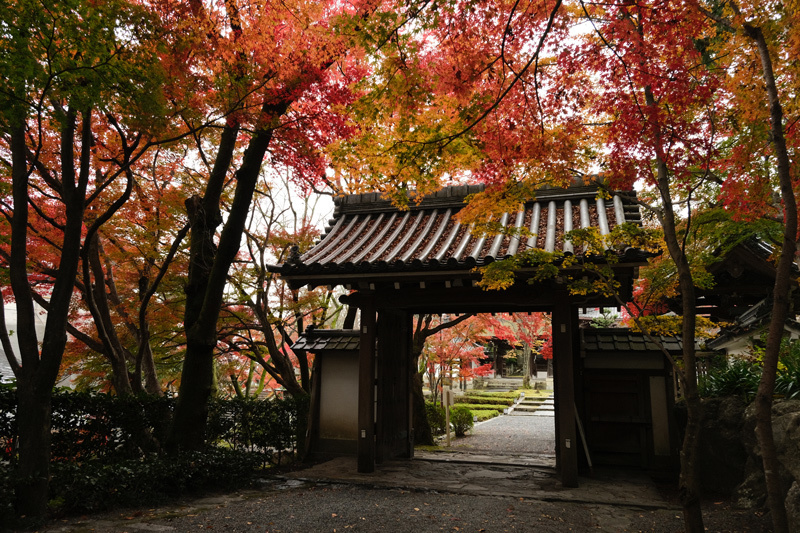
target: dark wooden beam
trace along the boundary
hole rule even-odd
[[[362,299],[360,307],[361,315],[359,359],[358,424],[357,460],[359,473],[372,473],[375,469],[376,450],[375,435],[375,380],[376,312],[373,298],[366,296]]]
[[[404,286],[401,290],[380,287],[375,291],[361,291],[340,297],[340,301],[351,306],[361,307],[362,300],[366,297],[375,299],[376,308],[394,308],[420,314],[430,313],[434,314],[449,313],[460,314],[467,313],[522,312],[535,311],[548,312],[552,309],[556,284],[548,282],[534,285],[520,284],[506,290],[495,290],[487,291],[477,287],[444,287],[428,286],[424,289],[413,286]],[[616,300],[598,297],[583,297],[574,304],[586,307],[615,306]]]

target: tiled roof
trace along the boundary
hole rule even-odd
[[[295,343],[291,347],[293,351],[304,351],[316,353],[324,351],[344,351],[357,350],[359,346],[360,335],[358,330],[309,330],[305,334],[301,335]]]
[[[455,216],[465,205],[465,196],[481,191],[483,186],[457,186],[443,189],[404,211],[399,210],[375,193],[345,196],[337,199],[335,215],[321,240],[304,255],[292,257],[278,269],[285,277],[328,274],[369,274],[377,272],[421,272],[441,269],[466,270],[514,255],[522,249],[533,247],[552,252],[558,250],[570,254],[575,253],[572,244],[564,239],[565,232],[584,227],[596,227],[605,235],[617,225],[627,222],[641,223],[640,215],[633,192],[619,192],[607,200],[599,197],[597,187],[583,186],[538,191],[536,199],[521,205],[518,211],[501,214],[500,225],[507,227],[526,228],[533,234],[529,237],[471,235],[471,226],[458,223]]]
[[[734,322],[721,330],[718,336],[714,339],[707,343],[708,348],[713,350],[723,349],[726,343],[736,338],[752,336],[771,322],[771,318],[773,305],[773,298],[770,296],[759,302],[748,310],[738,316]],[[800,331],[800,324],[792,317],[788,317],[785,321],[785,329],[789,331]]]
[[[586,352],[640,352],[661,351],[661,347],[642,333],[623,329],[581,329],[582,349]],[[654,336],[654,339],[661,343],[668,352],[677,354],[681,353],[683,347],[680,336]]]

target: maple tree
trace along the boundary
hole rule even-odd
[[[697,4],[663,1],[592,4],[578,3],[576,13],[591,23],[591,29],[571,44],[567,43],[549,60],[568,73],[576,73],[557,86],[537,85],[533,100],[543,108],[557,94],[582,116],[580,127],[563,115],[551,112],[546,115],[551,125],[572,126],[572,135],[581,135],[600,149],[595,153],[611,189],[628,189],[636,181],[650,185],[654,201],[647,205],[664,229],[664,244],[676,270],[683,314],[684,364],[677,369],[690,412],[682,454],[681,492],[687,531],[703,530],[699,496],[694,474],[700,410],[694,356],[695,315],[694,277],[685,242],[680,240],[677,226],[684,213],[695,214],[698,190],[722,179],[716,172],[723,139],[717,96],[723,85],[724,72],[711,67],[696,41],[711,34],[713,25]],[[492,176],[481,173],[479,166],[473,168],[476,177],[494,185],[476,198],[462,216],[486,220],[494,213],[507,211],[546,177],[558,184],[555,173],[542,172],[532,177],[510,173]],[[491,122],[508,94],[496,86],[480,94],[489,102],[484,122]],[[545,154],[527,153],[532,161],[516,165],[529,171],[538,163],[547,168],[561,168]],[[533,250],[517,260],[553,265],[553,260]],[[474,128],[458,138],[478,145],[480,138]],[[593,80],[578,93],[569,91],[578,79]],[[587,162],[586,158],[573,157],[577,169]],[[481,154],[493,163],[499,164],[488,150]],[[606,294],[614,293],[614,282],[609,278]],[[621,232],[629,239],[634,228],[624,228]],[[437,134],[422,140],[433,146]],[[576,236],[588,245],[592,236]],[[514,139],[511,126],[502,133]],[[606,246],[598,246],[594,250],[602,256]],[[526,53],[537,50],[529,40]],[[644,244],[647,235],[635,236]],[[582,287],[584,292],[597,287]],[[404,147],[405,139],[396,142]]]
[[[70,319],[71,340],[69,344],[70,364],[61,370],[80,375],[83,363],[92,357],[87,349],[102,355],[112,371],[96,377],[111,384],[117,395],[136,393],[163,394],[163,386],[156,369],[156,354],[161,358],[175,355],[180,346],[174,339],[181,329],[176,318],[182,311],[183,295],[176,276],[166,274],[185,270],[185,258],[181,246],[188,229],[180,206],[183,195],[192,188],[191,183],[181,183],[181,151],[161,148],[143,157],[131,169],[135,179],[130,197],[109,223],[100,228],[86,249],[82,263],[82,274],[76,285],[82,297],[80,304],[73,306]]]
[[[457,325],[469,319],[471,315],[466,314],[453,317],[446,320],[444,316],[430,314],[415,316],[412,338],[412,348],[409,357],[409,364],[413,372],[411,389],[412,403],[412,424],[414,428],[414,444],[434,445],[433,434],[427,418],[426,401],[423,389],[424,385],[424,374],[426,370],[426,365],[422,364],[422,357],[426,342],[429,337],[449,328]]]
[[[486,375],[492,371],[490,365],[479,365],[479,359],[484,355],[482,346],[478,343],[480,335],[483,331],[483,324],[475,317],[469,317],[454,324],[449,321],[433,320],[432,324],[448,326],[440,328],[434,333],[429,334],[425,339],[419,364],[424,368],[434,404],[441,393],[445,380],[452,385],[456,379],[463,381],[472,377]]]
[[[687,420],[681,452],[680,496],[684,511],[684,525],[687,531],[703,531],[703,524],[696,470],[700,425],[700,401],[698,393],[695,353],[695,282],[685,241],[680,240],[677,227],[680,209],[691,214],[696,208],[694,192],[713,178],[711,164],[717,152],[716,108],[714,98],[721,82],[715,72],[707,68],[693,40],[710,25],[699,11],[687,8],[686,3],[659,1],[627,4],[580,4],[593,30],[574,54],[565,59],[577,68],[579,64],[602,78],[592,89],[589,109],[604,125],[595,131],[595,137],[607,151],[605,172],[612,188],[627,188],[637,180],[654,187],[656,201],[648,205],[663,229],[664,245],[676,271],[682,310],[681,333],[683,344],[682,365],[675,367],[687,406]]]
[[[320,150],[333,139],[348,136],[350,127],[340,109],[354,97],[349,86],[366,72],[357,55],[348,53],[352,47],[351,37],[330,27],[336,17],[367,16],[376,8],[368,2],[352,4],[292,2],[227,2],[218,4],[195,1],[182,8],[165,2],[162,20],[175,29],[174,68],[192,81],[185,85],[207,87],[208,93],[202,103],[207,113],[225,118],[218,121],[219,132],[198,133],[196,146],[204,177],[203,190],[185,201],[190,225],[189,264],[184,321],[186,349],[174,422],[169,444],[171,449],[192,449],[202,446],[208,401],[214,386],[214,355],[217,344],[217,326],[230,267],[236,258],[261,169],[267,155],[272,166],[290,169],[293,180],[310,188],[324,180],[326,159]],[[222,216],[222,196],[228,186],[232,190],[226,218]]]
[[[270,272],[269,265],[284,263],[290,256],[305,253],[319,236],[319,232],[310,222],[315,216],[313,204],[306,199],[302,204],[301,213],[289,196],[282,198],[265,195],[254,204],[254,211],[245,233],[244,250],[230,272],[229,281],[231,294],[222,312],[219,336],[225,352],[238,355],[250,370],[255,363],[263,372],[259,386],[272,379],[275,388],[280,387],[294,397],[310,395],[312,362],[309,354],[295,354],[290,347],[303,331],[328,326],[336,321],[342,310],[334,291],[326,287],[309,290],[293,290],[274,273]],[[253,371],[248,370],[248,381]]]
[[[493,184],[502,189],[510,183],[525,183],[525,192],[511,187],[507,198],[500,198],[500,207],[514,204],[542,183],[564,183],[573,179],[571,170],[592,154],[580,148],[581,119],[571,112],[580,98],[579,80],[552,60],[553,44],[567,38],[569,27],[567,18],[557,16],[561,7],[561,0],[533,0],[524,2],[473,5],[455,1],[411,4],[414,14],[390,27],[367,28],[367,38],[382,45],[374,54],[378,62],[374,73],[362,83],[366,93],[352,106],[359,133],[332,146],[337,181],[350,191],[379,190],[401,204],[416,196],[437,190],[443,183],[468,178]],[[559,93],[542,91],[542,87],[560,87]]]
[[[19,352],[13,351],[4,322],[0,330],[3,347],[17,380],[18,457],[16,480],[16,512],[34,519],[43,517],[46,509],[50,434],[50,399],[66,343],[67,321],[82,254],[97,232],[125,202],[132,183],[131,166],[150,149],[153,131],[164,123],[140,120],[144,117],[168,117],[169,113],[160,97],[162,73],[154,48],[144,45],[158,39],[156,21],[145,8],[124,2],[86,3],[79,1],[50,3],[23,0],[16,5],[2,4],[2,67],[4,75],[0,85],[0,108],[3,202],[4,260],[17,313]],[[33,301],[46,295],[48,313],[43,340],[36,339]],[[29,251],[42,252],[31,258]]]
[[[507,342],[513,346],[522,345],[523,371],[523,388],[530,387],[530,378],[533,371],[531,365],[531,355],[538,352],[545,360],[552,361],[552,339],[550,325],[550,318],[547,314],[536,312],[538,313],[521,313],[490,315],[479,315],[487,334],[493,337]],[[545,346],[549,347],[548,351],[544,351]]]
[[[684,364],[678,371],[691,414],[682,452],[681,490],[687,530],[703,530],[694,472],[699,415],[694,358],[694,273],[686,244],[679,236],[678,225],[686,212],[690,221],[697,210],[698,191],[721,183],[730,188],[731,169],[718,166],[732,137],[722,130],[731,108],[722,113],[720,96],[728,74],[709,59],[710,46],[726,39],[714,35],[714,24],[698,2],[643,1],[596,4],[577,3],[563,8],[558,2],[516,3],[494,12],[473,11],[480,24],[449,6],[431,15],[421,35],[401,26],[390,38],[393,59],[373,82],[385,87],[379,107],[371,92],[364,106],[365,125],[352,143],[359,143],[355,155],[339,166],[340,179],[383,189],[401,183],[393,197],[401,204],[410,194],[427,192],[445,178],[459,177],[459,170],[492,185],[462,212],[462,219],[484,221],[486,230],[498,231],[491,223],[491,215],[511,210],[542,183],[566,184],[573,172],[599,163],[612,189],[629,189],[634,182],[646,183],[654,194],[648,207],[663,228],[665,248],[675,266],[683,314]],[[561,37],[570,15],[590,23],[590,30],[548,49],[546,38]],[[741,177],[756,194],[738,197],[757,203],[771,195],[772,188],[757,179]],[[540,264],[544,258],[533,250],[524,260]],[[758,159],[748,154],[743,169],[756,168]],[[517,134],[525,135],[530,144],[520,145]],[[515,17],[524,11],[528,15],[524,23]],[[461,55],[450,43],[462,43]],[[610,280],[605,290],[613,293],[614,283]],[[420,99],[414,88],[429,93]],[[434,24],[445,21],[442,34]]]
[[[775,531],[788,532],[789,526],[778,471],[779,467],[772,429],[772,404],[784,324],[789,312],[789,292],[798,239],[797,202],[796,196],[798,173],[795,155],[800,141],[797,131],[797,122],[800,117],[795,95],[798,87],[797,71],[791,59],[800,51],[800,15],[794,2],[743,2],[730,1],[715,5],[701,5],[698,9],[716,24],[716,40],[711,47],[726,70],[726,86],[737,111],[727,125],[732,144],[727,157],[720,162],[720,169],[726,176],[721,197],[741,216],[771,216],[782,222],[783,232],[777,263],[771,319],[764,355],[763,369],[756,398],[756,433],[761,451],[767,488],[767,498]],[[781,202],[772,201],[775,192]]]

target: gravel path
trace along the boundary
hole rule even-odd
[[[452,442],[452,448],[456,450],[483,452],[489,452],[512,455],[530,455],[551,456],[555,454],[555,421],[554,417],[517,415],[502,415],[476,425],[468,435],[462,438],[456,439]]]
[[[40,532],[88,532],[107,533],[220,531],[273,533],[284,532],[363,532],[422,533],[443,531],[548,533],[585,531],[618,532],[632,531],[677,532],[682,530],[681,514],[674,509],[654,509],[566,502],[545,502],[532,499],[456,494],[362,487],[342,484],[267,485],[261,490],[203,499],[160,509],[131,510],[55,523]],[[706,527],[711,531],[754,532],[769,531],[768,522],[750,512],[734,511],[726,506],[715,505],[705,510]]]

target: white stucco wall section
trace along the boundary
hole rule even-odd
[[[358,352],[349,353],[343,352],[331,352],[317,357],[322,357],[322,378],[320,382],[320,423],[319,430],[320,438],[327,439],[333,439],[356,440],[358,433]]]

